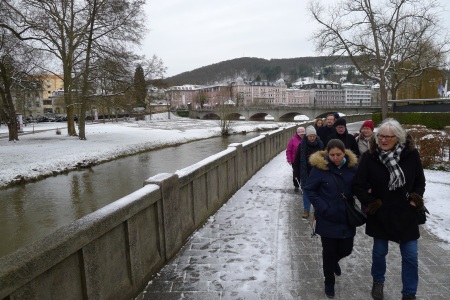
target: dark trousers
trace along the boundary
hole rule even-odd
[[[336,238],[321,237],[322,247],[323,269],[325,280],[325,284],[330,284],[334,285],[335,281],[334,271],[337,264],[341,259],[351,254],[353,247],[353,237],[340,239]]]
[[[293,181],[294,187],[299,187],[299,181],[297,181],[297,178],[296,180],[294,169],[293,170]],[[294,168],[293,165],[292,166],[291,164],[292,168]]]

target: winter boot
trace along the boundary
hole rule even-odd
[[[383,282],[373,281],[372,293],[371,291],[371,293],[374,300],[383,300],[384,296],[383,292],[384,284]]]
[[[402,296],[402,300],[411,300],[416,299],[416,296],[411,294],[405,294]]]
[[[333,299],[335,295],[334,284],[325,283],[325,293],[327,297],[328,298]]]
[[[305,210],[303,214],[303,218],[302,216],[303,219],[308,219],[309,215],[309,211]]]

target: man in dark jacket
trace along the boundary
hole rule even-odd
[[[344,144],[346,149],[348,149],[358,156],[359,156],[359,150],[355,137],[351,134],[348,133],[346,126],[346,120],[343,118],[339,118],[334,124],[335,128],[335,132],[329,135],[324,142],[324,145],[326,145],[330,139],[337,139],[341,140]]]
[[[322,141],[325,147],[326,147],[327,143],[327,140],[326,140],[328,136],[335,132],[335,128],[334,124],[336,120],[334,114],[328,114],[326,118],[326,125],[319,128],[318,127],[317,134]]]

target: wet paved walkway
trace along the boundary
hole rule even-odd
[[[323,282],[320,238],[311,237],[311,224],[301,218],[302,210],[301,194],[295,193],[292,186],[291,170],[285,161],[284,151],[260,171],[227,202],[201,229],[197,231],[173,261],[169,263],[136,299],[150,300],[185,299],[326,299],[323,290]],[[417,299],[450,299],[450,245],[441,241],[423,230],[419,242],[419,273],[420,279]],[[357,231],[353,253],[341,261],[342,275],[336,279],[336,299],[371,299],[370,295],[372,280],[370,273],[370,263],[372,240],[364,234],[364,226]],[[385,300],[401,299],[401,261],[398,244],[390,243],[385,286]]]

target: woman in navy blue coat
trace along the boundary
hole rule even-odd
[[[356,228],[348,225],[346,214],[346,207],[342,193],[344,193],[346,199],[353,200],[351,185],[353,177],[356,171],[357,158],[355,154],[349,150],[345,148],[343,142],[337,139],[332,139],[328,143],[325,151],[320,151],[311,155],[310,159],[310,163],[313,167],[306,183],[304,192],[309,198],[314,208],[314,214],[316,221],[316,233],[321,236],[322,248],[323,269],[325,280],[325,293],[328,298],[334,298],[335,273],[338,277],[342,273],[338,262],[343,258],[351,254],[353,247],[353,240],[356,233]]]

